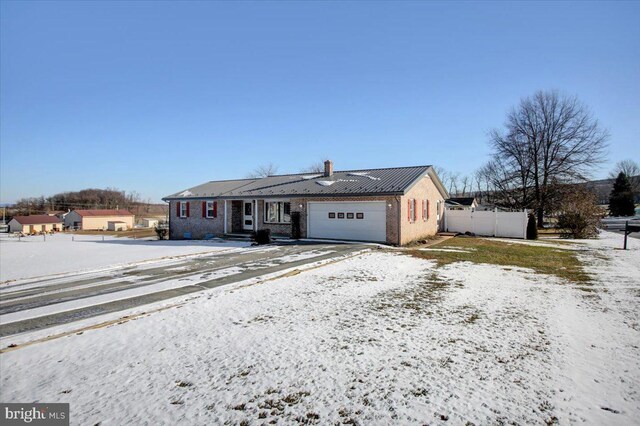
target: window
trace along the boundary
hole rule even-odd
[[[412,199],[408,200],[408,218],[410,222],[415,222],[416,220],[416,201],[415,199]]]
[[[356,219],[364,219],[364,213],[357,213],[356,215]]]
[[[345,213],[338,213],[338,219],[344,219],[345,217]]]
[[[429,218],[429,200],[427,199],[423,200],[422,201],[422,217],[423,221],[427,221]]]
[[[214,202],[212,201],[207,201],[206,204],[206,217],[208,218],[212,218],[216,217],[216,207]]]
[[[347,213],[347,219],[354,219],[354,213]]]
[[[179,217],[183,218],[188,217],[188,202],[179,202]]]
[[[335,212],[332,212],[328,213],[328,218],[330,219],[334,219],[336,218],[336,214]]]
[[[291,223],[290,210],[290,202],[265,202],[264,223]]]

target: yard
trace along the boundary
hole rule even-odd
[[[396,250],[375,248],[359,256],[258,285],[232,285],[185,298],[183,305],[101,328],[13,350],[0,355],[2,382],[0,398],[4,401],[70,402],[72,424],[182,423],[191,424],[237,423],[248,424],[278,423],[409,424],[568,423],[586,421],[599,424],[633,424],[640,416],[640,309],[640,241],[630,241],[631,251],[619,251],[621,236],[604,232],[600,239],[578,243],[513,241],[493,239],[452,239],[424,250]],[[1,341],[3,349],[12,342],[10,337]]]

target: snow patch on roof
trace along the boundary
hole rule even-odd
[[[178,195],[184,197],[185,197],[193,195],[193,194],[190,190],[187,190],[183,191],[183,192]]]
[[[332,181],[323,180],[319,181],[316,181],[316,183],[322,186],[328,186],[332,185],[337,182],[336,181]]]
[[[380,180],[380,178],[371,176],[368,173],[370,172],[352,172],[348,173],[348,176],[355,176],[364,177],[368,178],[372,180]]]
[[[315,179],[315,178],[323,176],[322,174],[317,174],[315,175],[309,175],[301,176],[302,179],[306,180]]]

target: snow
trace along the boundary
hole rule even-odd
[[[88,235],[54,234],[45,238],[38,236],[18,238],[4,235],[0,238],[0,283],[12,280],[32,278],[81,271],[93,271],[100,268],[115,269],[128,265],[180,256],[186,256],[230,250],[250,246],[246,242],[216,241],[154,241],[147,239],[120,238],[111,236],[104,236]]]
[[[306,180],[315,179],[315,178],[323,176],[323,174],[317,174],[315,175],[308,175],[302,176],[302,179]]]
[[[193,194],[190,190],[187,190],[183,191],[183,192],[179,194],[179,196],[186,197],[192,196]]]
[[[380,180],[380,178],[378,177],[374,177],[369,175],[368,172],[351,172],[346,175],[350,176],[354,176],[365,177],[371,180]]]
[[[316,183],[322,186],[329,186],[334,184],[335,182],[336,181],[319,180],[321,181],[316,181]]]
[[[640,340],[639,336],[640,240],[629,240],[630,251],[617,250],[622,236],[603,232],[600,239],[585,242],[577,252],[595,281],[578,285],[522,268],[460,262],[438,268],[434,262],[380,249],[285,278],[249,285],[222,287],[184,299],[180,306],[101,328],[21,348],[0,355],[1,380],[0,399],[6,402],[29,401],[71,402],[71,424],[127,424],[150,423],[222,424],[314,421],[321,424],[355,421],[359,424],[459,424],[586,422],[598,424],[633,424],[640,416]]]

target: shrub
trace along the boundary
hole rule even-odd
[[[259,230],[253,234],[253,238],[256,243],[260,245],[264,244],[268,244],[271,242],[270,229],[263,229]]]
[[[168,230],[166,227],[160,226],[156,226],[155,229],[156,235],[157,233],[158,240],[165,240],[168,234]]]
[[[579,239],[594,237],[598,233],[597,228],[600,218],[600,211],[597,205],[597,198],[595,194],[589,190],[581,186],[576,185],[567,188],[562,195],[561,201],[562,211],[558,218],[557,226],[560,230],[561,236]]]
[[[529,240],[534,240],[538,238],[538,234],[536,217],[533,213],[529,213],[526,234],[526,238]]]

